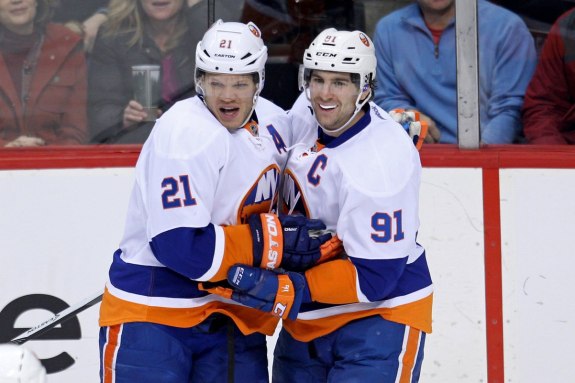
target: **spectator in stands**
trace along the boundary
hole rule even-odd
[[[572,0],[493,0],[493,2],[506,8],[520,15],[529,24],[533,21],[550,25],[554,23],[559,16],[568,10],[573,6]]]
[[[111,0],[83,0],[79,3],[78,0],[52,0],[57,2],[58,7],[53,18],[54,22],[62,23],[84,38],[85,52],[91,53],[97,33],[100,27],[108,18],[109,4]],[[196,26],[200,25],[200,28],[194,28],[193,34],[193,38],[196,42],[200,40],[203,34],[208,28],[207,5],[205,0],[187,0],[188,7],[199,5],[194,11],[196,19],[192,20],[190,24]],[[243,5],[236,0],[218,0],[218,15],[222,18],[228,20],[235,20],[236,18],[229,16],[234,12],[228,12],[236,7],[240,7]]]
[[[560,17],[553,25],[549,33],[543,48],[536,71],[527,89],[523,111],[523,123],[525,135],[529,143],[538,144],[575,144],[575,9],[571,9]]]
[[[457,96],[456,83],[455,0],[419,0],[382,18],[376,26],[375,39],[378,66],[377,70],[378,86],[375,92],[375,101],[384,109],[390,111],[397,108],[420,111],[423,120],[428,122],[429,128],[426,142],[457,143]],[[511,143],[518,139],[521,131],[520,112],[525,91],[536,64],[536,56],[533,39],[524,23],[517,15],[484,0],[478,0],[479,88],[481,143],[500,144]]]
[[[502,6],[519,15],[526,24],[534,38],[536,47],[537,56],[539,57],[548,33],[552,25],[557,19],[561,15],[572,7],[575,0],[490,0],[495,3]]]
[[[49,22],[51,11],[49,0],[0,0],[0,146],[13,147],[74,144],[86,143],[87,135],[86,100],[86,64],[81,39],[67,28]]]
[[[160,65],[161,69],[161,98],[158,102],[158,115],[169,108],[174,102],[194,95],[194,54],[197,41],[188,37],[190,28],[187,9],[183,0],[166,0],[160,3],[152,0],[112,0],[109,7],[108,20],[100,29],[90,58],[89,79],[89,123],[91,131],[91,143],[143,143],[153,127],[153,121],[145,121],[146,115],[142,105],[134,99],[134,85],[132,81],[132,66],[150,64]]]
[[[53,20],[54,22],[63,24],[78,34],[83,37],[85,49],[89,53],[91,50],[98,30],[101,24],[107,20],[107,7],[110,0],[55,0],[57,6],[55,10]]]

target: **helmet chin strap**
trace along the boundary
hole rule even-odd
[[[259,96],[260,91],[259,90],[259,86],[258,84],[258,88],[254,94],[252,102],[252,107],[250,111],[247,115],[244,121],[242,122],[238,128],[240,128],[244,126],[250,119],[254,111],[256,106],[257,100]]]
[[[371,88],[370,91],[366,97],[361,101],[360,101],[363,91],[359,93],[355,103],[356,107],[353,113],[346,123],[337,129],[331,130],[325,128],[318,122],[318,124],[323,131],[327,134],[330,135],[341,132],[347,128],[350,123],[358,113],[368,101],[370,97],[371,93]],[[306,97],[311,101],[311,97],[309,87],[305,88]]]

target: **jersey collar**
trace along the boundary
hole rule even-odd
[[[326,147],[329,148],[334,148],[342,144],[363,130],[367,126],[370,124],[371,120],[369,104],[367,102],[362,109],[365,113],[359,121],[348,129],[338,137],[328,136],[318,125],[318,141]]]

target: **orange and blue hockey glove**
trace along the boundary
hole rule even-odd
[[[321,220],[310,219],[300,215],[279,215],[265,213],[263,214],[250,216],[248,222],[252,235],[254,266],[272,270],[278,268],[293,271],[304,271],[317,264],[334,257],[344,251],[341,241],[330,233],[325,231],[326,227]]]
[[[229,269],[227,279],[232,288],[206,283],[200,284],[200,289],[235,301],[247,306],[269,313],[282,319],[296,320],[303,298],[306,283],[303,275],[293,272],[282,273],[246,265],[236,264]]]

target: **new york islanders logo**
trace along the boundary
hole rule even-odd
[[[287,169],[283,177],[282,204],[282,213],[287,214],[300,214],[309,217],[309,210],[306,202],[303,196],[303,193],[301,188],[291,171]]]
[[[369,39],[367,37],[364,33],[360,33],[359,36],[361,42],[367,47],[371,46],[370,45]]]
[[[274,164],[266,168],[261,174],[246,194],[239,207],[238,212],[237,221],[241,223],[245,223],[250,215],[255,214],[270,212],[272,207],[275,203],[277,198],[277,191],[279,180],[280,170],[278,166]]]
[[[248,22],[248,27],[252,34],[257,37],[261,37],[261,34],[258,28],[254,24],[250,22],[249,24]]]

